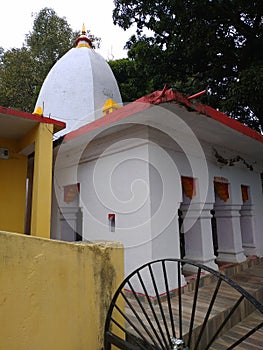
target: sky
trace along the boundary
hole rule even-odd
[[[123,48],[126,42],[133,33],[133,29],[125,31],[118,26],[114,26],[112,18],[112,12],[114,8],[113,0],[88,0],[84,1],[46,0],[16,0],[14,1],[5,1],[5,3],[1,8],[0,33],[0,46],[7,50],[11,48],[21,48],[25,39],[25,35],[32,31],[33,26],[34,16],[42,9],[46,7],[53,9],[59,17],[65,17],[68,23],[71,27],[73,31],[81,30],[83,22],[87,28],[94,35],[101,38],[101,48],[97,51],[106,59],[115,59],[127,57],[127,53]]]

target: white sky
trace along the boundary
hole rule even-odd
[[[83,22],[93,35],[101,38],[101,49],[97,51],[106,59],[115,59],[122,58],[127,56],[126,52],[123,48],[126,42],[133,33],[133,29],[125,32],[122,28],[113,25],[112,14],[114,7],[113,0],[80,0],[76,1],[58,0],[17,0],[13,1],[7,0],[1,7],[0,30],[0,47],[6,49],[15,48],[21,48],[25,39],[25,35],[32,31],[34,18],[31,14],[39,13],[40,10],[46,7],[53,9],[59,17],[65,17],[68,23],[74,31],[81,30]]]

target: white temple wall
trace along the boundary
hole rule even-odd
[[[263,255],[263,233],[262,229],[263,221],[263,201],[261,181],[259,172],[255,168],[252,172],[242,164],[237,164],[233,166],[223,166],[221,168],[214,163],[208,160],[209,167],[210,184],[210,191],[211,199],[214,195],[213,180],[221,177],[227,179],[229,183],[228,187],[229,191],[229,198],[225,203],[221,200],[221,204],[223,204],[230,210],[235,208],[239,215],[240,215],[240,211],[246,203],[243,203],[241,189],[241,185],[249,186],[249,204],[251,209],[254,231],[254,243],[257,248],[247,254],[248,255]],[[237,232],[241,231],[240,222],[240,216],[235,224]],[[215,203],[215,196],[213,200]],[[236,208],[232,207],[236,205]]]
[[[259,173],[255,173],[254,177],[253,186],[251,183],[250,187],[251,197],[253,208],[254,216],[255,234],[257,250],[257,254],[260,256],[263,256],[263,197],[261,181],[260,175]]]
[[[149,147],[149,166],[150,188],[151,218],[151,227],[153,251],[153,258],[156,259],[163,257],[176,258],[180,258],[180,246],[178,220],[178,211],[182,198],[181,177],[177,165],[167,151],[160,147],[155,143],[150,142]]]
[[[81,185],[81,202],[83,213],[83,238],[89,240],[100,240],[119,241],[123,243],[125,248],[125,268],[126,274],[130,272],[142,264],[152,259],[151,246],[150,215],[149,184],[148,157],[148,144],[137,146],[107,155],[101,158],[79,165],[79,171],[78,178]],[[115,227],[110,226],[109,214],[115,215]]]
[[[263,224],[262,207],[263,209],[261,183],[257,170],[251,171],[241,163],[233,166],[219,166],[211,151],[212,147],[203,144],[203,148],[206,152],[205,162],[191,145],[190,154],[186,153],[172,140],[144,126],[136,125],[106,136],[93,142],[83,149],[80,159],[76,160],[78,151],[72,149],[64,154],[63,166],[55,173],[55,182],[59,182],[59,206],[76,227],[75,216],[79,207],[83,214],[82,232],[84,240],[111,240],[123,242],[125,249],[125,271],[126,275],[142,264],[163,257],[180,257],[180,245],[178,221],[178,208],[184,210],[185,219],[186,257],[216,268],[212,237],[211,212],[216,203],[221,205],[221,222],[230,218],[232,221],[226,237],[230,237],[229,242],[223,237],[224,246],[222,256],[227,259],[226,249],[229,248],[232,261],[245,259],[244,251],[247,255],[255,251],[259,255],[263,255],[262,230]],[[225,202],[216,200],[214,188],[214,178],[224,178],[228,181],[229,199]],[[75,202],[63,203],[63,189],[66,185],[80,183],[80,196]],[[182,192],[181,176],[194,178],[196,189],[191,201]],[[244,239],[240,231],[243,224],[243,232],[251,223],[251,213],[253,213],[254,237],[246,237],[246,246],[242,246]],[[249,186],[251,201],[249,208],[243,206],[241,185]],[[52,226],[57,225],[58,232],[62,223],[54,205],[52,217]],[[111,225],[110,214],[115,215],[115,226]],[[52,238],[63,239],[59,234],[52,233]],[[244,216],[241,223],[240,212],[242,208]],[[249,247],[252,238],[255,246]],[[52,232],[57,231],[52,227]]]

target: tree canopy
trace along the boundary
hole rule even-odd
[[[263,4],[261,0],[250,1],[244,0],[208,0],[192,1],[186,0],[115,0],[115,9],[113,15],[114,23],[125,29],[136,26],[136,34],[132,36],[126,45],[128,49],[128,58],[109,62],[118,82],[124,103],[128,102],[161,88],[166,84],[188,96],[206,88],[209,94],[200,98],[202,101],[222,111],[259,131],[263,131],[263,120],[261,102],[263,87],[262,13]],[[0,48],[0,105],[32,112],[40,89],[47,74],[56,61],[75,45],[75,40],[80,33],[71,29],[65,18],[58,17],[53,9],[45,8],[35,15],[32,31],[27,34],[22,48],[16,48],[6,51]],[[100,40],[87,31],[95,47],[99,47]]]
[[[150,93],[154,91],[154,87],[151,80],[145,80],[143,71],[138,69],[136,61],[126,58],[122,58],[124,59],[112,60],[108,62],[113,72],[118,84],[121,93],[122,99],[124,103],[133,101],[141,97],[146,94]]]
[[[33,59],[28,49],[24,47],[20,49],[11,49],[1,55],[0,62],[0,104],[6,107],[13,107],[25,111],[32,112],[34,107],[34,103],[35,91],[38,84],[38,77],[35,68]]]
[[[202,0],[197,1],[183,0],[115,0],[115,8],[113,14],[114,23],[125,29],[135,25],[136,34],[132,36],[126,45],[129,59],[135,62],[137,71],[144,74],[144,87],[146,79],[154,89],[158,89],[167,84],[185,94],[192,94],[204,89],[208,89],[208,94],[203,98],[203,102],[207,103],[250,126],[259,131],[263,131],[263,120],[261,102],[263,87],[263,40],[262,36],[263,24],[263,4],[262,0],[249,1],[245,0]]]

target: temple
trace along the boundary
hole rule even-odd
[[[184,258],[199,262],[217,270],[220,263],[241,263],[249,256],[263,256],[263,218],[262,214],[263,204],[261,173],[263,169],[263,136],[220,112],[198,102],[198,95],[188,97],[165,87],[162,91],[158,91],[123,106],[117,83],[108,64],[92,47],[84,28],[73,49],[66,53],[53,67],[44,82],[34,111],[66,123],[67,127],[56,134],[54,145],[55,157],[53,173],[53,184],[51,238],[66,241],[86,240],[90,241],[109,240],[123,242],[125,249],[125,274],[148,261],[160,258]]]

